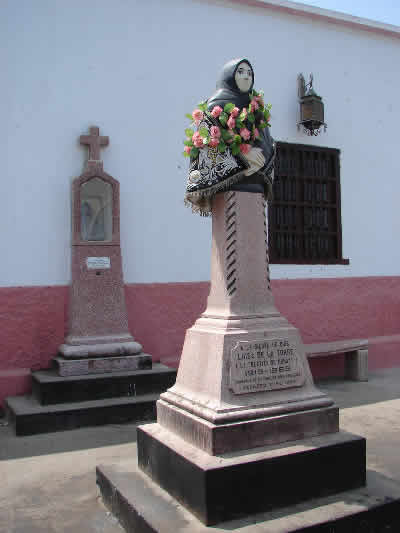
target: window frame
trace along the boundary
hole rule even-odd
[[[288,172],[281,175],[292,176],[296,182],[296,198],[295,202],[286,200],[277,201],[273,199],[268,206],[268,226],[269,256],[271,264],[313,264],[326,265],[330,264],[341,265],[349,265],[349,259],[344,259],[342,251],[342,231],[341,208],[340,163],[340,149],[284,142],[277,142],[277,159],[279,159],[279,149],[285,149],[300,152],[314,152],[319,154],[323,153],[328,157],[333,158],[334,176],[304,176],[304,166],[297,168],[295,173]],[[279,230],[274,223],[274,206],[278,203],[295,207],[296,230],[291,232],[287,229],[286,233],[298,234],[301,240],[304,244],[304,237],[307,233],[304,223],[305,214],[305,207],[315,207],[315,202],[305,201],[304,196],[304,185],[305,181],[312,182],[313,179],[329,182],[335,181],[335,194],[336,202],[330,205],[330,209],[335,209],[336,223],[336,227],[334,231],[329,231],[329,235],[335,234],[337,252],[335,257],[317,257],[310,258],[304,257],[305,253],[303,243],[302,256],[298,255],[299,249],[296,244],[297,257],[287,258],[283,259],[276,254],[274,250],[274,246],[275,238],[278,232],[285,233],[285,230]],[[276,168],[275,172],[274,189],[279,181],[279,174],[280,168]],[[300,190],[302,190],[302,199],[299,198]],[[302,224],[298,221],[302,219]],[[301,161],[304,163],[304,157]]]

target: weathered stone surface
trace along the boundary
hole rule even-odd
[[[157,404],[157,423],[180,437],[185,441],[212,455],[216,455],[231,452],[303,439],[339,431],[339,417],[338,408],[334,406],[323,408],[296,412],[261,418],[255,418],[222,424],[215,424],[176,407],[159,400]]]
[[[66,359],[62,357],[53,358],[60,376],[68,376],[92,374],[101,374],[109,372],[116,372],[145,369],[152,367],[152,359],[150,355],[141,353],[140,355],[126,356],[121,357],[117,356],[109,357],[97,357],[81,359]]]
[[[97,343],[91,344],[64,344],[59,347],[59,352],[63,357],[67,358],[98,357],[124,355],[130,355],[139,354],[142,350],[142,345],[136,342],[132,341],[130,342],[113,342],[98,344]]]

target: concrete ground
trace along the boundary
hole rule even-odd
[[[116,520],[101,503],[95,481],[95,467],[99,464],[110,464],[136,457],[136,424],[114,425],[23,437],[15,437],[10,428],[0,418],[0,533],[122,533],[122,529]],[[367,470],[400,489],[400,367],[372,372],[367,383],[334,380],[317,384],[320,388],[334,398],[341,409],[340,423],[341,429],[364,436],[367,440]]]

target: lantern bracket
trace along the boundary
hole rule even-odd
[[[317,95],[313,88],[313,73],[310,74],[309,82],[306,84],[303,74],[298,74],[298,93],[300,113],[299,119],[297,124],[298,130],[302,129],[307,135],[316,136],[320,133],[321,128],[323,127],[326,133],[327,125],[324,121],[324,105],[321,97]]]

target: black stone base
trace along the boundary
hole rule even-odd
[[[124,397],[131,397],[137,395],[159,393],[164,391],[174,385],[176,378],[176,370],[157,363],[151,368],[142,370],[75,376],[59,376],[55,369],[32,372],[32,394],[41,405],[51,405],[70,402],[80,402],[107,398]]]
[[[276,447],[270,446],[217,456],[211,456],[188,444],[157,424],[152,424],[138,428],[137,436],[138,462],[140,468],[154,481],[180,502],[204,524],[209,525],[297,503],[308,499],[336,493],[366,485],[366,440],[361,437],[341,432],[288,443]]]
[[[50,406],[42,406],[36,402],[34,398],[25,396],[9,397],[5,400],[5,405],[8,421],[14,429],[17,436],[22,436],[68,430],[83,427],[97,426],[114,423],[116,424],[130,422],[152,421],[156,420],[156,401],[160,398],[158,394],[151,394],[137,397],[121,398],[114,398],[83,402],[66,403]]]
[[[104,503],[117,518],[128,533],[211,533],[243,532],[250,533],[295,533],[398,533],[400,529],[400,484],[373,470],[367,472],[367,486],[324,497],[318,497],[293,506],[282,507],[273,511],[254,514],[244,518],[221,523],[211,529],[203,524],[183,506],[162,489],[137,467],[136,462],[133,458],[110,465],[101,465],[97,467],[97,481]],[[274,480],[270,479],[270,484],[273,491]]]
[[[117,373],[64,377],[57,376],[53,370],[32,372],[33,396],[8,397],[5,401],[5,409],[8,420],[18,436],[30,435],[58,431],[62,431],[81,427],[96,426],[113,423],[152,421],[156,420],[156,403],[161,393],[174,384],[177,371],[160,364],[154,364],[152,369]]]

